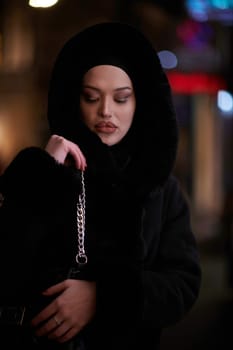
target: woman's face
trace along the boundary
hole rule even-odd
[[[84,75],[81,95],[80,98],[80,104],[82,119],[89,129],[98,135],[102,141],[104,143],[110,146],[119,142],[127,133],[132,123],[136,106],[136,102],[135,95],[132,83],[127,73],[118,67],[109,65],[100,65],[92,68]]]

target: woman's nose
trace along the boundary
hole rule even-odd
[[[108,118],[110,118],[112,114],[111,111],[111,104],[109,100],[107,99],[105,99],[101,102],[99,110],[99,114],[103,117]]]

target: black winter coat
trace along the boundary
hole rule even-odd
[[[181,319],[189,310],[197,298],[200,285],[200,268],[196,244],[190,228],[190,220],[187,204],[175,179],[171,176],[164,186],[152,192],[141,202],[136,197],[133,206],[127,195],[123,196],[116,184],[109,183],[109,187],[105,190],[100,185],[94,192],[89,181],[91,176],[87,170],[86,179],[87,201],[87,214],[86,245],[89,261],[87,265],[75,278],[94,280],[97,282],[97,314],[92,323],[81,332],[88,350],[98,346],[102,349],[156,349],[159,341],[161,329],[168,326]],[[29,318],[48,302],[39,296],[41,291],[48,286],[66,277],[71,266],[75,268],[76,240],[76,203],[80,188],[80,174],[72,169],[59,165],[45,152],[36,148],[29,148],[19,153],[1,178],[0,190],[4,198],[0,211],[1,233],[1,252],[0,256],[1,278],[4,282],[1,291],[1,304],[18,305],[27,304]]]

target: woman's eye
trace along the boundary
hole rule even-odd
[[[117,103],[126,103],[128,100],[129,96],[123,96],[121,97],[116,97],[115,100]]]
[[[85,94],[83,94],[83,97],[86,102],[92,103],[97,101],[98,99],[98,97],[96,96],[92,96]]]

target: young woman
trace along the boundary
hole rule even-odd
[[[53,249],[57,249],[56,233],[62,232],[69,242],[74,230],[78,240],[70,244],[70,254],[65,251],[64,255],[70,256],[71,273],[43,291],[43,299],[48,298],[47,305],[35,312],[30,322],[36,345],[46,349],[66,348],[81,349],[158,349],[162,329],[181,320],[191,308],[197,299],[200,287],[201,275],[197,245],[191,228],[189,208],[178,182],[172,174],[178,144],[178,128],[169,85],[152,44],[136,29],[126,24],[118,23],[100,23],[87,28],[69,40],[58,55],[52,75],[48,103],[48,118],[51,134],[45,151],[36,149],[23,150],[20,156],[29,169],[32,162],[43,176],[39,181],[40,196],[48,200],[54,212],[60,212],[54,218],[62,224],[57,225]],[[48,214],[43,216],[44,227],[53,222]],[[38,177],[38,173],[34,170],[33,175]]]

